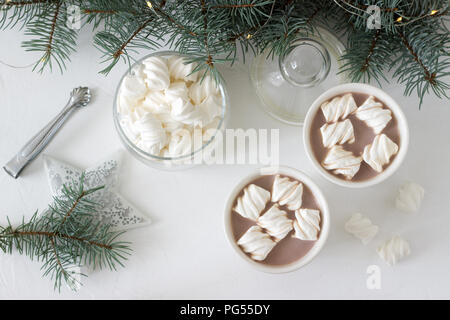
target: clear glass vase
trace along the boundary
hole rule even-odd
[[[344,52],[345,47],[332,33],[321,27],[316,27],[314,33],[307,34],[300,34],[298,39],[292,43],[283,55],[277,58],[270,56],[268,51],[262,53],[253,60],[250,73],[252,82],[256,92],[262,103],[262,108],[271,116],[285,123],[298,126],[302,125],[308,109],[311,104],[321,93],[334,86],[346,82],[346,74],[338,73],[341,65],[340,58]]]

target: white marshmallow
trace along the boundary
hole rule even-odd
[[[382,244],[378,247],[377,252],[382,259],[387,263],[392,266],[396,264],[399,260],[404,258],[410,254],[411,250],[408,242],[404,239],[399,236],[395,236]]]
[[[351,217],[345,224],[345,230],[357,238],[361,240],[364,245],[368,244],[375,236],[378,232],[379,229],[378,226],[372,224],[371,220],[359,213],[354,213]]]
[[[423,187],[416,183],[411,182],[407,182],[399,188],[397,197],[395,202],[397,209],[408,213],[415,212],[419,209],[425,193],[425,191]]]
[[[318,239],[318,234],[320,230],[320,211],[313,209],[300,209],[295,211],[295,215],[296,219],[293,223],[294,230],[295,232],[293,237],[303,240],[313,241]]]

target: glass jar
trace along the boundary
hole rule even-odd
[[[179,156],[173,157],[158,156],[147,152],[143,150],[130,140],[122,126],[121,121],[124,116],[119,111],[119,95],[122,84],[125,77],[130,74],[134,75],[138,67],[142,65],[143,61],[150,57],[161,57],[168,58],[173,55],[190,58],[175,51],[159,51],[148,55],[134,63],[121,78],[118,85],[115,93],[113,109],[113,117],[116,130],[124,146],[133,156],[147,165],[160,170],[175,170],[186,169],[203,163],[203,160],[212,154],[215,149],[219,135],[223,136],[225,129],[229,111],[229,100],[226,88],[222,82],[217,84],[221,99],[221,111],[220,119],[216,128],[216,132],[206,141],[202,141],[200,147],[187,154]]]
[[[341,58],[345,49],[344,45],[332,33],[321,27],[316,27],[313,33],[299,33],[299,38],[293,42],[283,55],[277,59],[270,55],[269,49],[255,57],[251,66],[250,75],[255,90],[262,103],[263,110],[276,119],[288,124],[298,126],[302,125],[309,107],[316,98],[323,92],[336,85],[347,82],[347,75],[338,71],[342,65]]]

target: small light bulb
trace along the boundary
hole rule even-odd
[[[395,20],[397,21],[395,22],[401,22],[403,19],[401,16]]]
[[[431,15],[435,15],[439,10],[432,10],[430,14]]]
[[[251,34],[247,34],[246,39],[251,39],[252,37],[252,35]]]
[[[146,2],[148,7],[151,9],[153,8],[153,6],[151,2],[149,1]]]

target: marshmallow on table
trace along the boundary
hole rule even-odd
[[[354,213],[351,217],[345,224],[345,230],[357,238],[361,240],[364,245],[368,244],[375,236],[378,232],[379,229],[378,226],[372,224],[371,220],[359,213]]]
[[[423,187],[416,183],[411,182],[407,182],[399,188],[397,197],[395,202],[397,209],[409,213],[417,211],[419,209],[424,196],[425,191]]]
[[[382,259],[387,263],[392,266],[396,264],[399,260],[404,258],[409,255],[411,251],[409,244],[406,240],[399,236],[395,236],[382,244],[378,247],[377,252]]]

